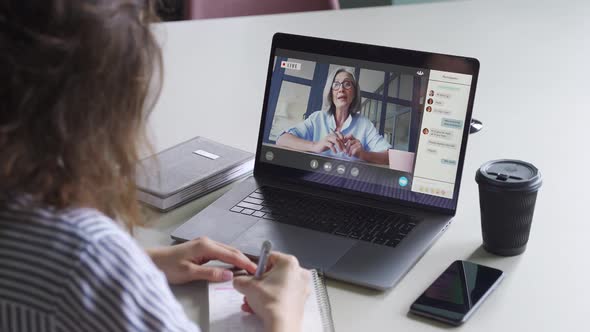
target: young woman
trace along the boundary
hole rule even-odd
[[[233,279],[231,271],[202,265],[210,260],[221,260],[253,273],[257,267],[237,250],[226,245],[202,238],[179,245],[144,252],[127,232],[142,219],[135,199],[134,174],[140,144],[145,142],[145,122],[150,105],[146,101],[158,81],[151,78],[161,71],[160,50],[148,26],[154,17],[149,0],[15,0],[0,2],[0,72],[3,82],[0,86],[0,331],[194,331],[198,329],[187,317],[169,290],[168,283],[183,283],[196,280],[220,281]],[[310,274],[291,256],[273,252],[270,258],[271,266],[260,281],[246,276],[234,279],[235,287],[246,295],[243,310],[260,315],[268,331],[299,331]]]

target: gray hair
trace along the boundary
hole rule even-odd
[[[335,111],[335,106],[333,102],[333,95],[332,84],[339,73],[345,72],[351,76],[353,83],[355,91],[355,96],[349,108],[349,114],[354,115],[358,114],[361,110],[361,93],[359,84],[354,74],[350,72],[346,69],[341,67],[335,70],[329,75],[325,85],[324,94],[324,110],[328,112],[331,116]]]

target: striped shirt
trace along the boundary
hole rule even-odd
[[[164,276],[147,255],[125,231],[111,219],[93,209],[74,209],[58,212],[48,209],[28,209],[13,205],[0,211],[0,331],[160,331],[199,331],[198,327],[189,320],[171,292]]]

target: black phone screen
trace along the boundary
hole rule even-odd
[[[471,312],[494,285],[502,279],[503,272],[497,269],[465,261],[455,261],[438,277],[412,305],[411,310],[412,312],[448,322],[458,324],[464,321]]]

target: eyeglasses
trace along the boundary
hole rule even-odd
[[[349,90],[353,87],[353,83],[350,81],[346,81],[342,82],[334,81],[332,84],[332,90],[336,90],[340,89],[341,85],[345,90]]]

